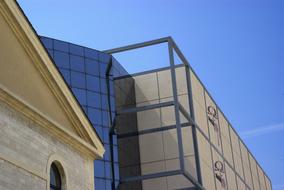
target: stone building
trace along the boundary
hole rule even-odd
[[[93,160],[102,157],[104,152],[103,145],[89,121],[48,55],[41,43],[38,37],[15,2],[10,0],[4,1],[0,0],[0,61],[0,190],[32,190],[49,189],[47,190],[65,189],[72,190],[85,189],[92,190],[94,186],[94,167]]]

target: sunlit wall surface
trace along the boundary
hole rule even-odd
[[[109,121],[106,73],[107,66],[111,58],[112,57],[104,53],[91,49],[68,43],[44,37],[41,37],[41,40],[51,56],[63,77],[75,96],[102,140],[106,151],[102,160],[95,161],[94,165],[95,169],[94,171],[95,177],[95,188],[99,190],[111,190],[111,181],[112,177],[110,157]],[[118,166],[117,143],[115,138],[113,147],[114,151],[115,172],[116,184],[119,177]],[[115,105],[114,98],[113,80],[111,75],[110,80],[110,94],[111,110],[114,114]],[[114,60],[114,65],[110,74],[117,76],[121,73],[126,74],[119,64]]]
[[[247,149],[207,91],[194,73],[190,69],[189,74],[189,79],[192,90],[193,107],[195,119],[197,126],[197,141],[199,153],[199,157],[196,157],[193,146],[193,139],[191,126],[187,124],[187,120],[180,114],[182,129],[182,138],[185,166],[185,170],[190,173],[193,177],[197,178],[195,158],[199,160],[203,185],[206,189],[213,190],[244,190],[248,189],[253,190],[271,190],[271,185],[270,181],[249,151]],[[118,138],[118,142],[123,141],[131,142],[136,140],[135,146],[137,151],[132,151],[132,157],[134,157],[136,162],[132,162],[129,166],[120,168],[121,178],[129,178],[132,176],[154,174],[176,170],[180,169],[179,160],[179,152],[176,128],[169,127],[175,125],[175,115],[173,106],[151,109],[134,113],[131,120],[124,114],[118,116],[118,120],[128,126],[120,130],[118,125],[118,133],[122,133],[122,138]],[[172,81],[169,67],[130,76],[115,78],[115,86],[120,86],[115,88],[117,107],[118,110],[132,107],[138,107],[152,105],[173,100]],[[193,187],[189,180],[180,175],[174,175],[165,177],[142,180],[142,189],[146,190],[151,189],[159,189],[164,190],[181,189]],[[185,67],[179,65],[176,69],[177,89],[178,98],[179,102],[191,116],[189,106],[189,102]],[[131,79],[132,88],[128,86],[126,91],[131,91],[129,98],[135,100],[124,102],[119,98],[126,95],[120,92],[124,85]],[[144,130],[153,131],[149,133],[144,133]],[[169,128],[166,130],[159,130],[159,128]],[[118,154],[124,154],[122,151]]]

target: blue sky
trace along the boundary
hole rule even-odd
[[[167,36],[172,36],[212,95],[238,132],[239,132],[250,149],[271,179],[275,190],[284,190],[284,69],[284,0],[278,0],[151,0],[123,0],[119,1],[111,0],[84,0],[80,1],[56,0],[41,1],[35,0],[18,0],[21,6],[38,34],[64,40],[99,50],[103,50]],[[122,54],[117,57],[130,72],[160,67],[167,63],[166,49],[163,45],[144,50],[143,56],[134,51],[128,55]]]

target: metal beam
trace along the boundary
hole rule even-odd
[[[140,43],[138,43],[130,45],[117,48],[109,49],[110,50],[105,50],[102,52],[106,53],[111,54],[127,51],[131,50],[145,47],[154,45],[168,42],[171,37],[166,37],[162,38],[154,40],[144,42]]]
[[[189,172],[185,171],[184,170],[184,175],[187,179],[193,183],[193,185],[195,185],[198,190],[207,190],[192,176]]]

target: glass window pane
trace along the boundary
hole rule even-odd
[[[59,69],[60,72],[64,79],[67,83],[68,84],[70,84],[70,71],[66,69]]]
[[[71,83],[72,87],[84,88],[86,87],[85,82],[85,75],[81,73],[71,71]]]
[[[70,55],[70,62],[71,70],[82,72],[84,72],[85,68],[84,70],[84,61],[83,57],[78,56]]]
[[[107,63],[100,63],[100,76],[105,77],[106,77]]]
[[[111,163],[109,162],[105,162],[105,174],[106,178],[110,178],[111,180]]]
[[[98,92],[100,91],[100,84],[99,79],[100,78],[96,77],[90,75],[86,75],[87,83],[87,89],[90,90]]]
[[[102,111],[103,120],[102,121],[103,126],[104,126],[108,127],[109,125],[109,115],[107,111]]]
[[[99,76],[99,65],[98,61],[89,59],[85,59],[86,69],[86,73],[89,74]]]
[[[105,148],[104,159],[105,160],[110,161],[110,145],[105,145],[104,148]]]
[[[99,52],[96,50],[91,49],[87,48],[85,48],[85,56],[89,58],[91,58],[96,60],[100,59],[98,58],[99,56]]]
[[[106,95],[102,95],[101,98],[101,105],[103,110],[108,110],[108,99]]]
[[[101,107],[101,103],[100,94],[88,91],[87,94],[87,96],[88,106],[93,107],[100,109]]]
[[[75,96],[81,105],[86,105],[86,91],[81,89],[73,88],[72,89],[72,90]]]
[[[84,48],[80,46],[72,44],[69,45],[70,53],[73,54],[81,56],[84,56]]]
[[[105,180],[103,179],[95,178],[95,189],[98,190],[106,190],[105,187]]]
[[[54,58],[55,64],[58,66],[56,67],[63,68],[69,69],[69,55],[66,53],[61,52],[57,51],[54,51]]]
[[[101,53],[100,51],[99,55],[99,59],[100,61],[105,63],[109,63],[111,56],[105,53]]]
[[[97,125],[93,126],[95,129],[101,140],[102,138],[103,140],[103,128],[100,126]]]
[[[50,57],[52,57],[53,60],[54,58],[53,52],[54,54],[53,50],[48,49],[48,53]]]
[[[93,124],[101,125],[102,123],[101,111],[96,109],[90,108],[88,108],[88,116],[90,120]]]
[[[107,94],[107,86],[106,79],[101,78],[100,83],[101,81],[101,93]]]
[[[109,143],[109,129],[107,128],[103,128],[103,133],[104,139],[103,137],[104,143],[110,144]]]
[[[111,180],[106,180],[106,190],[112,190],[111,185]]]
[[[95,162],[94,160],[94,173],[95,177],[105,177],[105,173],[104,169],[105,171],[104,166],[104,162],[100,160],[96,160]]]
[[[69,51],[68,43],[56,40],[54,40],[54,49],[57,50],[63,51],[68,53]]]
[[[53,49],[53,40],[49,38],[41,37],[40,38],[41,41],[45,47],[46,48]]]

